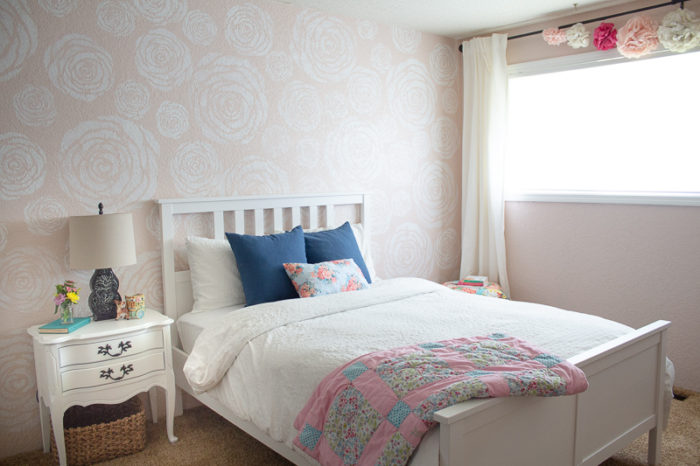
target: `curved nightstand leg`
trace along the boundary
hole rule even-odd
[[[53,426],[54,435],[59,459],[59,466],[67,466],[67,459],[66,454],[63,424],[63,417],[64,411],[62,408],[52,407],[50,411],[51,415],[51,422]]]
[[[50,413],[48,408],[45,404],[42,398],[40,396],[39,400],[40,420],[42,436],[43,452],[49,452],[50,448]]]
[[[171,443],[177,442],[178,438],[174,434],[174,421],[175,403],[176,395],[174,379],[171,371],[169,376],[167,377],[166,400],[166,426],[168,438]]]

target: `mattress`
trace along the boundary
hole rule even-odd
[[[629,326],[597,317],[536,304],[517,302],[457,292],[424,280],[403,278],[384,280],[367,290],[303,299],[296,299],[258,305],[224,313],[223,320],[213,324],[214,312],[207,324],[195,314],[186,319],[202,329],[185,365],[184,372],[195,391],[205,391],[226,406],[239,418],[251,422],[273,439],[293,448],[293,440],[297,433],[292,426],[294,419],[322,378],[338,366],[365,353],[423,342],[500,332],[523,339],[562,357],[567,358],[632,331]],[[435,460],[438,438],[434,430],[427,434],[413,458],[413,464],[427,464]]]
[[[177,329],[183,349],[187,354],[191,352],[197,338],[204,329],[215,326],[221,322],[230,313],[236,311],[244,307],[242,303],[241,305],[226,307],[212,310],[189,312],[179,317],[176,322]]]

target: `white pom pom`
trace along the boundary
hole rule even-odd
[[[590,42],[590,33],[585,27],[582,23],[578,23],[573,26],[567,30],[566,35],[569,47],[570,46],[573,48],[581,48],[589,46]]]
[[[665,15],[661,24],[658,29],[658,37],[661,44],[667,49],[671,51],[680,53],[685,52],[700,45],[700,20],[696,16],[694,12],[686,9],[679,9],[670,12]]]

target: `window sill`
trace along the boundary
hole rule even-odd
[[[534,202],[567,203],[621,204],[642,205],[679,206],[700,206],[700,193],[662,193],[606,192],[562,191],[552,191],[550,192],[532,192],[508,193],[504,196],[506,201]]]

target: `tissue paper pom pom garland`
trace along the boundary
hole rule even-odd
[[[602,22],[594,31],[594,37],[593,42],[595,47],[599,50],[608,50],[616,46],[617,38],[617,31],[613,23]]]
[[[696,16],[694,12],[686,9],[679,9],[670,12],[665,15],[658,29],[658,38],[661,44],[667,49],[671,51],[680,53],[685,52],[694,48],[700,44],[700,20]]]
[[[582,23],[577,23],[566,31],[566,37],[568,44],[573,48],[580,48],[587,47],[590,43],[590,34],[589,32]]]
[[[652,18],[647,15],[640,15],[632,18],[618,31],[617,38],[617,47],[619,52],[624,56],[628,58],[638,58],[648,54],[657,49],[659,42],[657,34],[658,25]]]
[[[566,31],[561,30],[558,28],[549,28],[543,30],[542,33],[543,38],[547,44],[559,46],[567,41]]]

